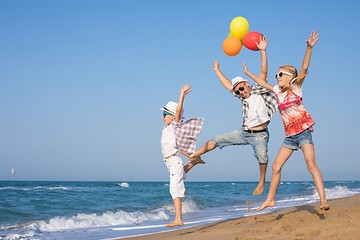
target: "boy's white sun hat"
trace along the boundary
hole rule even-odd
[[[171,114],[175,116],[176,112],[177,104],[176,102],[169,101],[165,106],[165,107],[159,109],[165,112],[171,113]],[[183,119],[183,117],[184,109],[182,109],[180,114],[180,118]]]
[[[177,106],[177,103],[175,102],[170,101],[164,106],[166,107],[160,108],[160,110],[171,113],[173,115],[175,115]]]
[[[234,89],[239,83],[244,82],[248,82],[248,80],[241,78],[243,77],[238,76],[232,79],[232,91],[234,91]]]

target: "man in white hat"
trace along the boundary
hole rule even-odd
[[[262,194],[265,183],[265,178],[268,161],[268,154],[267,156],[269,136],[267,126],[277,109],[277,100],[275,94],[257,84],[250,87],[248,81],[240,77],[236,77],[230,82],[219,69],[219,64],[216,60],[213,65],[214,70],[224,87],[231,93],[242,101],[242,107],[243,119],[242,128],[234,131],[217,136],[205,144],[189,158],[192,159],[216,148],[216,147],[220,148],[233,145],[251,145],[253,148],[255,157],[256,157],[259,163],[260,173],[260,180],[258,185],[252,194],[257,195]],[[261,52],[261,71],[259,77],[263,79],[267,79],[267,71],[266,46],[267,42],[265,37],[258,46]]]

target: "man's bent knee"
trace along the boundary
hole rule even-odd
[[[268,163],[268,159],[267,152],[265,149],[264,147],[264,149],[258,148],[256,152],[255,151],[255,156],[259,163],[260,164],[266,164]]]
[[[205,151],[208,152],[206,151],[210,151],[216,148],[217,146],[213,140],[209,140],[205,145],[204,148],[205,146]]]

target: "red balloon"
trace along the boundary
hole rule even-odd
[[[259,43],[262,36],[262,34],[258,32],[254,31],[250,31],[252,32],[249,32],[243,37],[242,42],[244,46],[250,50],[258,50],[258,48],[256,44],[256,42]]]
[[[240,40],[236,37],[232,36],[227,38],[226,38],[223,43],[222,48],[223,46],[223,51],[229,56],[234,56],[238,54],[241,50],[242,45]]]

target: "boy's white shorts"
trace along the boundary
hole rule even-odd
[[[180,198],[185,197],[185,189],[184,180],[186,179],[186,175],[184,169],[184,164],[181,158],[177,155],[176,155],[164,160],[170,174],[170,193],[173,199],[180,197]]]

